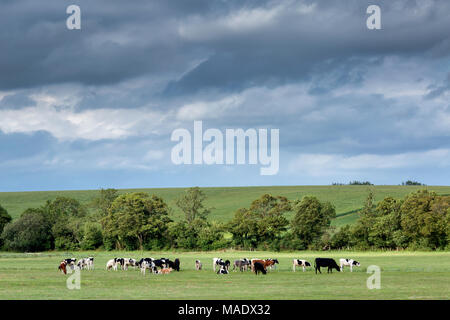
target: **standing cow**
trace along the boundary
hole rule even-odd
[[[315,261],[315,274],[316,272],[316,275],[318,270],[320,274],[321,273],[320,268],[322,267],[326,267],[328,268],[327,273],[332,273],[332,269],[336,269],[339,273],[340,272],[340,268],[337,264],[335,260],[330,258],[316,258]]]
[[[351,273],[352,271],[352,267],[355,266],[360,266],[360,263],[358,261],[351,259],[347,259],[341,258],[340,261],[340,268],[343,273],[343,267],[345,266],[349,266],[350,268]]]
[[[295,273],[297,265],[298,266],[301,266],[303,268],[303,272],[305,272],[306,267],[310,267],[312,265],[307,261],[305,260],[295,259],[293,261],[293,270]]]
[[[254,271],[257,276],[260,271],[262,274],[266,274],[267,272],[265,266],[264,267],[263,263],[259,262],[255,262],[253,265]]]

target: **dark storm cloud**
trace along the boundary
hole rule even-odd
[[[382,7],[383,31],[371,32],[365,27],[366,9],[371,1],[296,1],[290,2],[236,1],[132,1],[75,1],[82,9],[82,31],[70,31],[65,28],[66,7],[74,1],[2,1],[0,41],[3,45],[0,54],[0,88],[7,89],[40,86],[53,83],[74,82],[89,85],[107,85],[143,75],[164,76],[184,73],[191,62],[201,58],[205,61],[178,80],[173,79],[165,90],[166,96],[190,93],[207,88],[219,88],[223,90],[235,90],[257,85],[263,85],[308,79],[315,66],[329,59],[345,60],[355,56],[372,56],[421,53],[434,48],[442,55],[446,55],[445,45],[449,40],[450,22],[448,18],[450,3],[435,0],[435,5],[424,7],[420,1],[376,1]],[[246,29],[247,23],[252,23],[252,11],[269,15],[268,21],[257,27]],[[315,5],[313,14],[300,14],[294,10],[300,6],[306,7]],[[180,26],[187,28],[187,34],[180,36]],[[243,23],[243,28],[233,29],[233,24]],[[225,24],[217,24],[222,18]]]

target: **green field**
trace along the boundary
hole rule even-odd
[[[368,192],[368,186],[274,186],[272,187],[235,187],[201,188],[207,195],[206,205],[214,208],[210,215],[210,219],[221,221],[227,221],[231,219],[236,209],[249,206],[251,202],[266,193],[284,196],[291,200],[300,198],[306,195],[313,195],[324,201],[329,201],[336,206],[337,218],[333,221],[333,225],[338,226],[354,222],[357,218],[356,210],[360,209]],[[28,192],[0,192],[0,204],[6,209],[13,218],[18,217],[26,208],[42,206],[46,200],[51,200],[59,196],[72,197],[85,204],[98,195],[98,190],[86,190],[84,191],[50,191]],[[422,188],[426,188],[441,194],[450,194],[450,186],[373,186],[376,202],[390,195],[396,198],[402,198],[407,194]],[[156,189],[134,189],[120,190],[120,193],[141,191],[161,196],[173,210],[173,220],[181,219],[182,214],[175,205],[175,200],[186,189],[178,188]],[[290,218],[292,214],[286,216]]]
[[[264,252],[247,252],[227,251],[202,253],[190,252],[88,252],[66,253],[51,252],[36,254],[0,253],[0,299],[189,299],[268,299],[450,299],[450,252],[313,252],[309,251],[284,253]],[[165,275],[157,275],[149,274],[142,276],[139,270],[117,271],[105,271],[106,260],[115,257],[167,257],[172,259],[179,258],[181,262],[181,271]],[[212,257],[219,257],[233,261],[238,258],[277,258],[280,263],[275,270],[269,271],[267,275],[256,276],[250,272],[232,272],[228,275],[217,275],[212,270]],[[304,258],[312,262],[315,257],[350,258],[358,260],[362,265],[351,273],[347,269],[342,274],[335,271],[331,274],[324,272],[316,275],[313,270],[292,272],[292,258]],[[95,270],[81,270],[81,290],[69,290],[66,286],[66,280],[70,275],[58,274],[57,267],[62,258],[79,257],[95,256]],[[366,286],[367,279],[370,275],[365,272],[368,265],[378,265],[381,269],[381,289],[369,290]],[[204,270],[196,271],[194,265],[195,259],[200,259],[203,263]]]

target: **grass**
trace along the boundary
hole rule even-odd
[[[332,224],[338,226],[353,223],[357,218],[357,210],[362,207],[368,191],[369,186],[274,186],[270,187],[230,187],[202,188],[208,197],[206,203],[207,207],[214,207],[210,215],[210,219],[221,221],[229,221],[237,209],[243,207],[249,207],[252,201],[267,193],[284,196],[291,200],[298,199],[307,195],[313,195],[324,201],[329,201],[336,206],[337,217]],[[13,218],[17,217],[26,209],[30,207],[38,207],[45,204],[46,200],[51,200],[59,196],[72,197],[87,205],[98,194],[98,190],[85,190],[83,191],[49,191],[27,192],[0,192],[0,204],[6,209]],[[388,196],[396,198],[402,198],[409,193],[424,188],[435,191],[440,194],[450,194],[450,186],[373,186],[376,202]],[[175,200],[184,192],[184,188],[157,188],[153,189],[122,189],[120,193],[141,191],[161,196],[173,210],[173,220],[181,219],[182,214],[175,204]],[[286,217],[291,218],[293,214],[289,213]]]
[[[309,251],[276,253],[272,252],[248,252],[226,251],[222,252],[82,252],[72,253],[52,252],[36,254],[0,253],[0,299],[176,299],[201,300],[218,299],[261,299],[265,300],[280,299],[450,299],[450,252],[313,252]],[[118,271],[105,271],[106,261],[115,256],[122,256],[138,258],[150,256],[156,258],[163,257],[180,258],[182,271],[164,275],[150,275],[142,276],[138,270]],[[270,271],[266,276],[256,276],[249,272],[232,272],[228,275],[217,275],[212,270],[212,257],[218,257],[231,260],[244,257],[253,258],[277,258],[280,263],[275,271]],[[317,274],[311,269],[306,272],[292,272],[292,258],[304,258],[312,262],[318,256],[338,259],[342,257],[355,259],[361,262],[361,267],[354,269],[353,274],[348,271]],[[95,270],[81,272],[81,290],[70,290],[66,288],[66,280],[69,276],[57,272],[57,267],[62,258],[79,257],[95,256]],[[366,286],[367,279],[370,275],[365,272],[368,265],[378,265],[381,269],[381,290],[369,290]],[[203,262],[204,271],[196,271],[193,264],[197,258]]]

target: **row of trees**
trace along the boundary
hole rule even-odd
[[[144,193],[129,193],[120,195],[116,189],[101,190],[99,195],[86,207],[74,199],[63,197],[48,202],[42,207],[28,209],[14,222],[4,209],[0,207],[0,243],[6,250],[25,251],[96,249],[140,249],[155,250],[173,248],[192,250],[211,250],[225,248],[288,250],[352,248],[359,249],[382,248],[398,248],[429,249],[448,248],[450,241],[450,197],[423,190],[411,194],[400,201],[389,196],[375,205],[373,191],[369,193],[358,219],[353,225],[347,225],[337,230],[331,226],[331,220],[337,216],[332,203],[322,201],[312,196],[305,196],[300,200],[290,201],[285,197],[266,194],[252,202],[248,208],[241,208],[236,211],[231,221],[224,223],[209,220],[208,216],[212,209],[205,207],[206,196],[198,187],[188,189],[175,203],[185,216],[177,222],[172,220],[172,211],[162,198]]]

